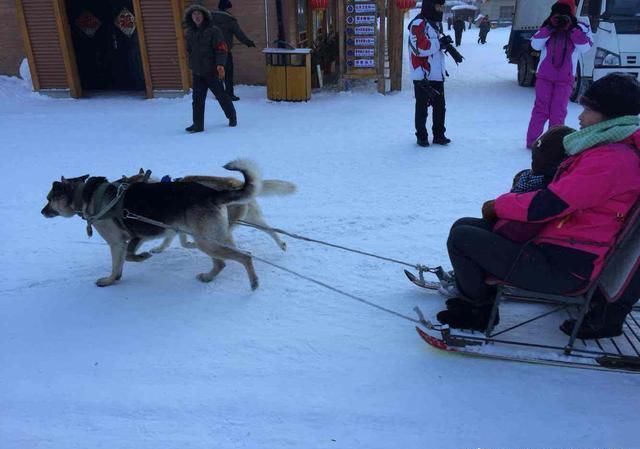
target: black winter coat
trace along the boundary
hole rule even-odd
[[[215,74],[215,66],[225,66],[228,50],[222,33],[220,29],[212,24],[211,15],[208,10],[198,5],[194,5],[186,10],[184,20],[184,25],[186,29],[186,44],[189,57],[189,66],[194,75],[205,76]],[[204,16],[204,20],[199,28],[191,19],[191,14],[195,9],[200,10]]]
[[[213,24],[221,29],[229,51],[232,49],[234,36],[242,43],[248,46],[252,46],[255,43],[248,37],[247,37],[240,27],[236,17],[225,11],[212,11],[212,18]]]

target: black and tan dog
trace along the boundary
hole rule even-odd
[[[287,245],[265,220],[261,209],[256,198],[246,202],[228,205],[229,226],[232,230],[241,220],[258,225],[258,229],[268,234],[276,243],[281,250],[286,251]],[[242,180],[230,177],[226,177],[195,175],[188,175],[169,182],[196,182],[215,190],[222,190],[241,189],[244,184]],[[263,179],[260,191],[256,193],[256,197],[291,195],[296,192],[296,185],[288,181],[273,179]],[[149,176],[151,172],[141,168],[137,174],[129,177],[123,176],[122,180],[127,183],[144,182],[159,182]],[[150,251],[154,253],[160,253],[169,247],[175,237],[175,233],[167,232],[162,243]],[[181,245],[186,248],[193,248],[196,244],[188,241],[186,233],[179,233]],[[136,260],[140,255],[135,254],[138,248],[130,245],[126,259]]]
[[[252,289],[257,289],[258,279],[250,256],[236,249],[230,230],[227,205],[249,202],[262,190],[261,179],[257,169],[250,161],[236,160],[225,165],[226,170],[241,171],[245,180],[240,189],[215,190],[195,182],[165,183],[136,183],[128,185],[124,193],[105,178],[97,177],[62,178],[54,183],[47,197],[48,202],[41,212],[47,218],[58,216],[69,217],[78,215],[88,220],[109,245],[112,259],[112,271],[110,276],[98,279],[95,284],[102,287],[110,285],[120,279],[126,255],[133,256],[127,260],[143,260],[151,255],[147,253],[135,257],[129,248],[137,248],[140,241],[164,237],[174,229],[193,235],[195,246],[212,258],[213,264],[211,271],[199,274],[197,278],[204,282],[210,282],[224,268],[226,259],[235,260],[244,266],[248,274]],[[129,218],[132,214],[161,223],[172,229]]]

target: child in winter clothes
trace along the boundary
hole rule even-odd
[[[531,39],[531,48],[541,52],[536,77],[535,89],[536,97],[529,124],[526,139],[526,144],[529,149],[535,140],[542,134],[546,121],[551,127],[563,124],[567,114],[567,108],[574,82],[578,54],[587,52],[591,48],[592,43],[588,26],[578,22],[575,16],[576,8],[574,0],[559,0],[552,6],[550,16],[544,21],[541,28]]]
[[[566,157],[565,149],[563,145],[563,138],[576,130],[566,126],[559,126],[550,129],[536,140],[533,145],[531,169],[525,169],[516,174],[514,178],[511,193],[526,193],[546,188],[551,182],[559,166]],[[525,242],[534,237],[544,224],[540,223],[526,223],[510,220],[498,220],[493,227],[493,231],[515,242]]]
[[[640,199],[640,82],[631,76],[613,73],[594,82],[580,99],[584,109],[579,118],[581,130],[568,135],[562,140],[568,157],[560,166],[553,180],[546,188],[526,193],[506,193],[484,204],[482,210],[483,220],[464,218],[452,225],[447,245],[459,292],[470,302],[461,305],[460,300],[437,316],[440,322],[455,328],[485,330],[488,325],[496,290],[484,281],[489,274],[517,287],[547,293],[564,294],[582,288],[600,273],[605,257],[613,246],[627,216]],[[619,335],[622,331],[622,322],[640,296],[640,274],[638,269],[619,300],[605,307],[606,313],[594,307],[586,316],[578,332],[578,338],[600,338]],[[517,243],[498,235],[487,224],[498,219],[512,220],[524,223],[540,223],[545,224],[528,243]],[[565,332],[571,332],[576,322],[569,320],[560,327]]]

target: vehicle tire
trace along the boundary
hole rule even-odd
[[[527,51],[519,56],[517,67],[518,67],[518,84],[521,86],[528,87],[533,86],[535,80],[535,76],[536,64],[534,59]]]
[[[570,100],[576,103],[583,94],[587,88],[589,84],[589,79],[582,76],[580,63],[577,66],[575,80],[573,89],[570,96]]]

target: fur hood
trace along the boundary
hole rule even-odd
[[[193,29],[197,28],[191,17],[191,14],[195,11],[201,11],[204,16],[204,20],[203,25],[206,26],[210,25],[212,21],[212,16],[210,11],[205,7],[199,4],[194,4],[186,9],[183,18],[183,28]]]

